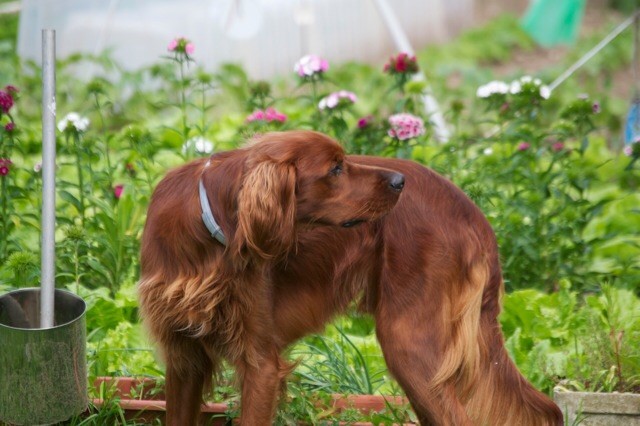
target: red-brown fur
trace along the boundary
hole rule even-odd
[[[250,426],[271,424],[281,383],[291,367],[280,357],[282,350],[305,334],[321,330],[325,323],[359,297],[363,308],[375,317],[378,337],[389,368],[406,393],[422,425],[562,425],[562,414],[555,404],[525,381],[508,357],[497,318],[503,286],[494,232],[478,208],[452,183],[423,166],[404,160],[346,155],[336,142],[317,132],[299,131],[267,134],[245,148],[214,155],[208,168],[201,159],[170,172],[156,188],[150,206],[142,243],[142,276],[139,289],[143,319],[164,353],[167,371],[167,424],[195,425],[202,393],[223,358],[235,366],[241,387],[241,424]],[[227,248],[212,238],[202,222],[197,187],[201,174],[216,218],[228,240]],[[355,218],[364,222],[357,227],[345,228],[340,225]],[[400,195],[397,172],[403,173],[406,183]],[[343,162],[343,172],[336,172],[335,164]]]

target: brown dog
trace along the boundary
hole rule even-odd
[[[142,276],[139,289],[143,319],[161,348],[166,362],[167,424],[184,426],[196,424],[203,390],[224,358],[234,365],[241,384],[241,424],[250,426],[271,424],[279,389],[290,367],[280,356],[284,348],[306,334],[322,329],[324,324],[360,296],[363,308],[376,318],[377,335],[390,371],[403,387],[422,425],[562,425],[562,413],[550,399],[533,388],[519,373],[505,351],[497,317],[503,287],[495,237],[483,214],[458,188],[429,169],[409,161],[345,155],[340,145],[323,134],[303,131],[264,134],[246,148],[215,154],[210,161],[196,160],[171,172],[159,183],[150,203],[142,244]],[[215,223],[206,227],[202,212],[210,207]]]

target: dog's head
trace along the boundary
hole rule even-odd
[[[347,227],[376,220],[390,211],[396,203],[404,186],[404,175],[390,170],[362,165],[350,161],[339,144],[327,136],[320,133],[308,131],[292,131],[265,134],[254,139],[246,149],[247,153],[238,200],[238,228],[234,239],[237,250],[249,249],[264,259],[271,259],[288,251],[294,243],[296,225],[301,224]]]

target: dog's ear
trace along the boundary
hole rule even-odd
[[[272,260],[287,252],[293,245],[295,238],[296,201],[295,196],[296,173],[295,168],[292,164],[277,162],[269,158],[255,163],[249,167],[243,179],[242,187],[238,196],[238,228],[236,234],[236,253],[244,258],[247,252],[265,260]]]

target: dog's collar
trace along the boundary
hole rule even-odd
[[[208,198],[203,182],[202,175],[211,162],[209,159],[205,165],[199,181],[199,196],[202,212],[202,219],[206,227],[214,238],[222,244],[226,246],[226,239],[221,228],[217,223],[213,215]]]

